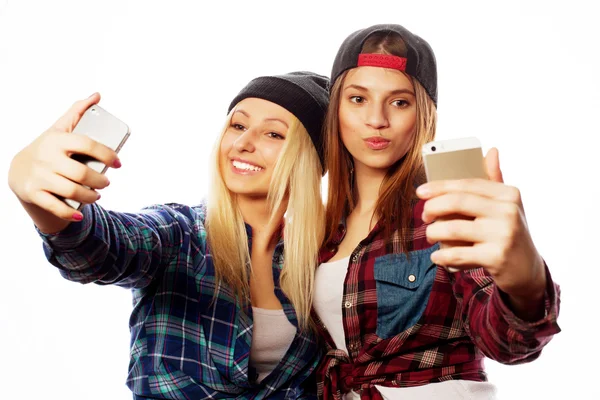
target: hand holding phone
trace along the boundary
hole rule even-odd
[[[417,188],[417,196],[426,201],[422,215],[423,223],[432,223],[427,227],[426,236],[429,241],[442,243],[444,247],[430,254],[432,262],[445,267],[451,272],[476,268],[482,268],[489,274],[499,289],[507,295],[512,307],[523,315],[538,319],[537,310],[543,311],[543,297],[547,289],[547,277],[544,260],[537,250],[530,234],[519,189],[504,183],[497,149],[492,148],[483,159],[478,140],[471,138],[428,143],[422,150],[429,183]],[[451,242],[460,240],[457,245]],[[458,216],[454,214],[461,214],[468,217]]]
[[[104,145],[118,153],[130,135],[130,130],[127,124],[118,119],[96,104],[94,104],[85,111],[72,133],[87,136],[95,141]],[[108,166],[102,162],[84,154],[73,154],[71,158],[85,165],[89,168],[101,174],[105,174]],[[82,202],[67,198],[63,200],[73,208],[79,210],[82,206]]]
[[[81,204],[94,203],[99,197],[97,190],[105,188],[108,184],[108,180],[104,174],[107,166],[118,168],[120,164],[117,153],[129,135],[129,129],[121,122],[97,106],[101,96],[96,93],[88,98],[78,101],[46,131],[15,155],[11,163],[8,176],[9,186],[39,229],[44,232],[56,232],[62,230],[72,221],[80,221],[83,214],[67,204],[65,199],[75,200],[71,204],[79,208]]]
[[[422,154],[428,183],[429,182],[441,180],[466,179],[472,178],[488,179],[485,166],[483,154],[479,140],[474,137],[435,141],[425,144],[422,149]],[[445,242],[441,244],[441,248],[446,248],[452,246],[468,246],[472,243],[456,241],[454,242]],[[459,219],[472,220],[473,218],[457,214],[452,214],[437,220],[444,220]],[[448,271],[453,272],[459,271],[457,269],[449,267]]]

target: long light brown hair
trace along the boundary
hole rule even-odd
[[[379,216],[380,220],[390,222],[385,225],[384,234],[389,237],[395,230],[399,233],[401,250],[407,253],[410,249],[411,239],[407,231],[411,227],[412,205],[416,198],[415,189],[417,185],[425,181],[425,177],[421,149],[424,144],[434,139],[436,126],[437,114],[435,105],[421,84],[415,79],[409,76],[415,89],[417,118],[415,133],[410,147],[406,155],[389,168],[381,185],[374,215]],[[325,149],[328,174],[328,189],[326,215],[326,243],[333,240],[342,217],[349,215],[355,207],[356,194],[353,190],[352,157],[342,142],[339,131],[339,108],[347,70],[335,81],[330,91],[330,104],[325,119]],[[361,53],[388,54],[406,58],[407,52],[405,43],[397,33],[374,33],[365,41]]]
[[[285,143],[275,165],[267,198],[272,218],[279,214],[277,210],[285,209],[283,235],[285,239],[283,268],[280,277],[280,286],[294,307],[301,329],[310,327],[310,313],[312,305],[314,274],[317,264],[318,251],[324,235],[324,207],[321,197],[320,186],[322,170],[317,152],[307,131],[298,119],[294,117],[286,135]],[[232,108],[220,137],[216,142],[212,157],[212,183],[207,204],[206,230],[218,284],[228,285],[242,303],[248,303],[250,298],[249,279],[252,269],[247,235],[243,218],[236,201],[236,195],[228,190],[220,170],[220,143],[231,122],[231,117],[236,110]]]

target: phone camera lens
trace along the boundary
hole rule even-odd
[[[432,149],[430,150],[435,152],[436,151],[436,147],[434,146],[433,146],[430,148]]]

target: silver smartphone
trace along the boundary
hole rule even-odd
[[[97,105],[91,105],[84,113],[72,133],[85,135],[100,143],[105,145],[118,153],[129,137],[130,131],[128,125],[105,110]],[[78,154],[74,154],[72,158],[87,165],[90,168],[100,173],[104,174],[108,168],[105,164],[88,156]],[[75,209],[79,210],[82,206],[82,204],[71,199],[63,199],[67,204]]]
[[[488,179],[482,150],[480,142],[477,138],[473,137],[462,138],[436,141],[429,142],[422,147],[422,155],[428,182],[439,180],[449,180],[475,178]],[[455,246],[459,246],[472,245],[472,243],[460,242],[454,242],[450,243],[442,243],[441,248]],[[451,215],[437,220],[464,219],[473,219],[460,215]],[[447,267],[450,272],[458,272],[457,268]]]

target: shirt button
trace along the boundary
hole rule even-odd
[[[355,262],[353,263],[357,262],[358,257],[356,256],[358,255],[354,255],[352,258],[352,262]]]
[[[416,276],[412,274],[408,276],[409,283],[410,282],[414,282],[416,280]]]
[[[350,308],[352,305],[353,304],[349,301],[347,301],[344,303],[344,307],[346,308]]]

